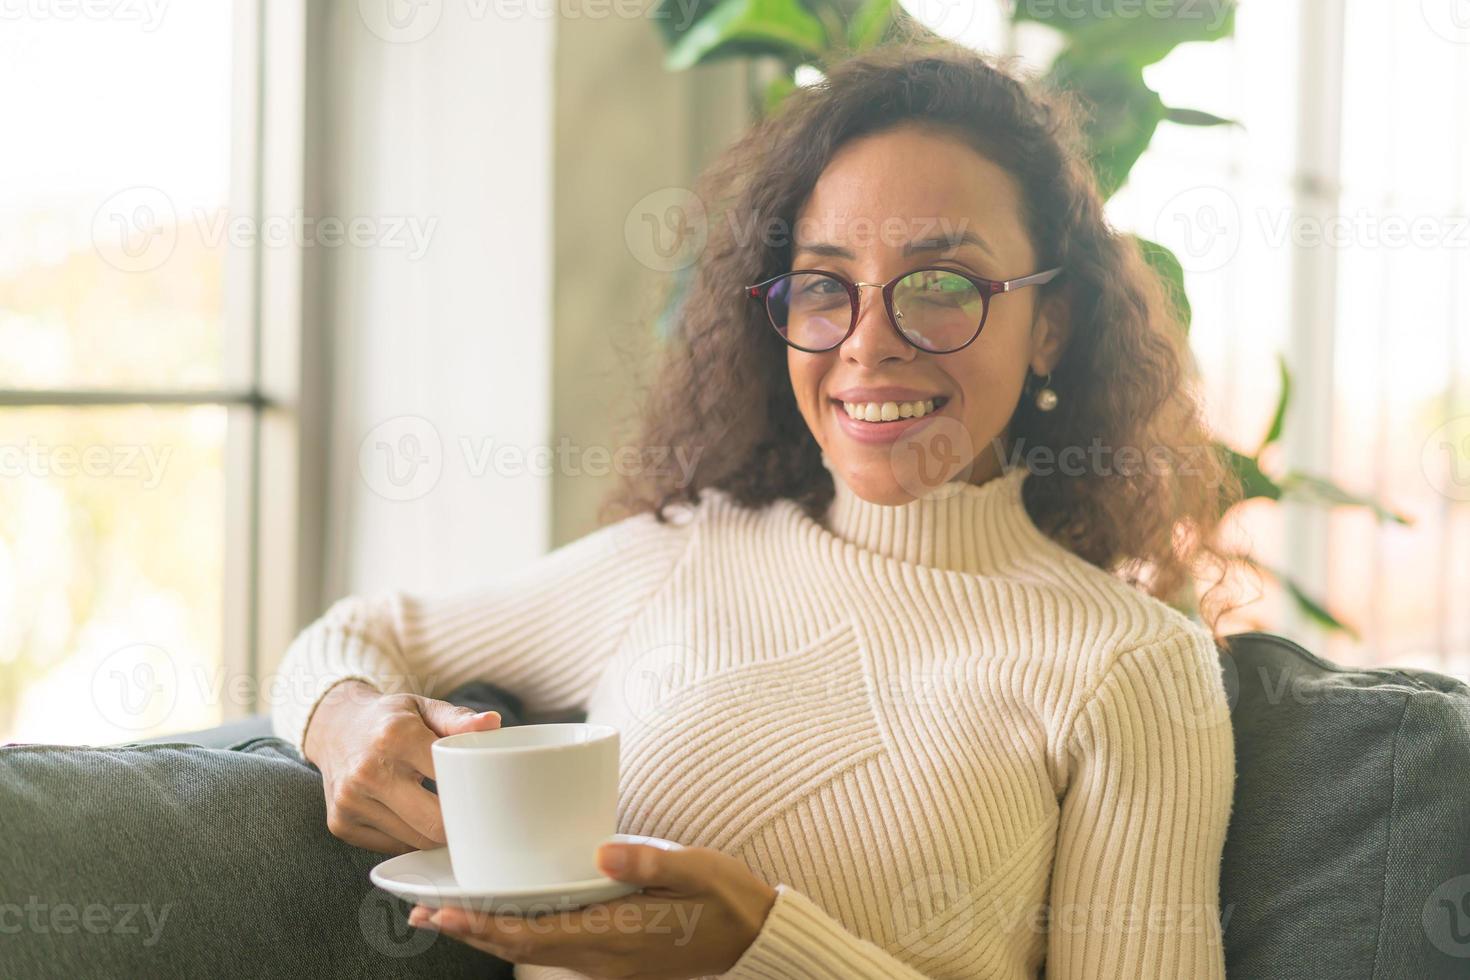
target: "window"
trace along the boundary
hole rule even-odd
[[[1470,10],[1463,3],[1379,4],[1348,0],[1344,39],[1340,214],[1350,232],[1337,255],[1336,326],[1329,349],[1321,351],[1331,364],[1332,473],[1339,481],[1385,499],[1414,519],[1413,527],[1378,526],[1363,511],[1337,510],[1328,523],[1328,595],[1337,607],[1352,612],[1364,636],[1361,648],[1337,638],[1328,649],[1347,659],[1361,650],[1376,660],[1470,673],[1470,502],[1470,234]]]
[[[267,403],[260,390],[258,309],[259,258],[247,226],[258,193],[260,12],[254,3],[200,0],[188,4],[30,5],[0,32],[0,128],[6,149],[0,156],[0,740],[109,743],[210,725],[253,708],[257,697],[239,684],[239,674],[253,670],[257,611],[253,517],[259,513],[260,425]]]
[[[1245,130],[1163,127],[1109,210],[1118,225],[1161,240],[1181,256],[1195,310],[1192,343],[1204,371],[1210,416],[1229,443],[1250,451],[1261,439],[1278,391],[1276,355],[1286,356],[1296,392],[1279,465],[1325,475],[1343,487],[1379,500],[1413,520],[1412,526],[1378,522],[1367,509],[1247,503],[1240,523],[1255,553],[1309,586],[1358,636],[1324,632],[1302,617],[1276,584],[1234,619],[1238,628],[1262,627],[1287,633],[1342,664],[1391,663],[1470,673],[1470,611],[1454,599],[1470,592],[1470,345],[1464,284],[1470,274],[1470,155],[1470,29],[1431,16],[1436,5],[1352,3],[1337,5],[1241,5],[1234,39],[1180,47],[1147,75],[1168,102],[1242,120]]]
[[[1377,522],[1368,510],[1250,502],[1237,511],[1240,539],[1262,561],[1291,575],[1359,634],[1325,631],[1306,618],[1280,586],[1267,579],[1262,598],[1237,611],[1228,630],[1259,628],[1284,633],[1342,664],[1396,663],[1470,676],[1470,453],[1470,150],[1470,25],[1456,1],[1392,4],[1350,0],[1344,4],[1239,4],[1234,37],[1213,43],[1181,45],[1144,75],[1166,102],[1241,121],[1244,129],[1161,126],[1124,187],[1107,203],[1113,225],[1168,245],[1182,261],[1194,314],[1190,340],[1203,372],[1209,418],[1224,441],[1253,452],[1269,424],[1279,388],[1276,358],[1283,355],[1295,379],[1293,405],[1274,466],[1325,475],[1346,489],[1380,500],[1414,522],[1408,526]],[[1035,24],[1009,29],[1001,6],[947,24],[922,5],[905,5],[938,31],[984,49],[1013,51],[1043,68],[1061,47],[1059,35]]]

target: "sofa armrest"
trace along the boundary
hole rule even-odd
[[[519,697],[504,688],[478,680],[454,689],[444,700],[479,711],[494,710],[501,713],[503,728],[518,725],[585,720],[585,713],[579,709],[536,715],[525,714]],[[255,738],[273,735],[269,714],[256,714],[208,729],[136,740],[125,744],[188,744],[211,748],[227,748]]]

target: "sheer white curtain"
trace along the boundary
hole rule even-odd
[[[401,247],[337,250],[326,271],[326,311],[333,343],[334,391],[326,597],[385,588],[454,591],[522,564],[545,551],[549,535],[550,477],[497,469],[496,451],[544,443],[550,426],[552,101],[555,19],[542,15],[498,16],[496,5],[445,3],[413,6],[388,1],[335,4],[329,29],[326,154],[321,181],[325,213],[399,221]]]

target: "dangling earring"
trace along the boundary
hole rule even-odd
[[[1058,402],[1057,392],[1049,387],[1051,372],[1043,379],[1039,381],[1040,386],[1035,395],[1035,403],[1038,409],[1043,412],[1053,411]]]

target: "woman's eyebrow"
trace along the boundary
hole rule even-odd
[[[994,258],[995,253],[988,243],[977,234],[969,230],[965,230],[959,234],[947,237],[932,237],[911,241],[904,248],[904,255],[911,255],[917,252],[939,250],[955,248],[965,244],[975,245]]]
[[[903,248],[903,254],[907,256],[922,252],[956,248],[966,244],[975,245],[994,258],[995,251],[976,233],[967,230],[960,233],[945,237],[928,237],[908,242]],[[795,251],[830,257],[853,258],[853,252],[848,248],[835,244],[820,242],[806,242],[797,244]]]

